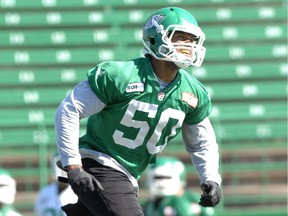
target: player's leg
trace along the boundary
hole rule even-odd
[[[94,214],[98,216],[102,215],[106,216],[110,215],[121,216],[133,215],[134,216],[142,216],[144,215],[137,197],[137,194],[134,189],[132,184],[126,175],[123,173],[110,167],[104,166],[96,161],[91,159],[82,160],[83,165],[83,169],[91,174],[96,177],[101,184],[104,190],[99,192],[97,191],[90,193],[85,193],[79,196],[79,200]]]
[[[64,212],[65,212],[67,216],[80,216],[78,215],[85,216],[83,215],[88,216],[93,216],[92,212],[91,214],[90,212],[82,203],[78,201],[77,203],[73,204],[68,204],[64,206],[61,207]]]

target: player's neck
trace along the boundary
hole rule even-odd
[[[150,58],[153,69],[156,76],[160,79],[165,82],[169,82],[169,83],[173,81],[176,77],[177,76],[178,68],[174,63],[165,61],[161,61],[154,58]]]

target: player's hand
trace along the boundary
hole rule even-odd
[[[93,176],[85,171],[84,171],[82,167],[77,167],[79,168],[72,169],[68,171],[68,182],[71,186],[73,190],[76,195],[81,194],[87,192],[91,192],[97,190],[103,190],[101,183]]]
[[[220,186],[216,183],[212,181],[206,181],[208,182],[204,182],[201,186],[201,190],[202,188],[203,193],[201,196],[199,204],[204,207],[213,207],[217,205],[220,202],[221,198],[221,191]]]

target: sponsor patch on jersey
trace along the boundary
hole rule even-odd
[[[144,84],[142,83],[131,83],[126,87],[126,91],[127,93],[136,92],[143,92],[144,90]]]
[[[182,92],[182,97],[181,99],[189,105],[194,108],[196,108],[198,103],[198,99],[193,93],[187,92]]]

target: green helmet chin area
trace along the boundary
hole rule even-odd
[[[159,10],[155,12],[149,17],[144,26],[143,32],[143,36],[142,40],[144,47],[144,55],[151,55],[157,59],[167,61],[173,62],[180,68],[186,68],[192,66],[200,67],[204,59],[206,50],[203,46],[203,43],[205,39],[205,35],[199,27],[197,22],[192,14],[186,10],[180,8],[174,7],[168,7]],[[191,43],[173,43],[171,40],[175,32],[183,32],[188,33],[194,36],[195,40]],[[188,51],[191,55],[189,56],[185,55],[178,51],[180,49],[184,49]]]

